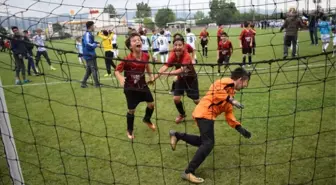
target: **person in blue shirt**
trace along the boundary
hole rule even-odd
[[[330,39],[330,33],[331,29],[329,23],[327,21],[327,17],[325,16],[323,16],[322,19],[318,25],[321,36],[322,44],[322,52],[326,52],[327,49],[329,45]]]
[[[100,44],[94,40],[94,35],[92,34],[94,31],[94,23],[93,21],[90,21],[86,22],[87,31],[85,33],[82,38],[83,56],[83,57],[86,62],[86,72],[81,83],[81,87],[83,88],[87,88],[87,81],[90,75],[92,74],[95,85],[95,87],[101,87],[101,85],[98,80],[98,74],[97,59],[95,49],[100,46]]]

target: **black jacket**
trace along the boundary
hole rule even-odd
[[[15,55],[22,54],[20,55],[26,56],[28,51],[26,47],[25,41],[24,41],[22,36],[13,36],[13,38],[11,40],[11,49]]]

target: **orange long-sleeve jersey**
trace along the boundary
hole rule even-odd
[[[193,118],[202,118],[211,120],[215,120],[217,116],[221,114],[221,113],[225,113],[225,118],[227,122],[230,126],[234,128],[236,126],[241,124],[236,120],[236,119],[233,113],[233,105],[226,100],[230,97],[232,97],[235,95],[234,84],[233,80],[229,78],[223,78],[216,81],[210,86],[209,90],[196,107],[192,114]]]

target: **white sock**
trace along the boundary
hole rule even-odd
[[[81,57],[78,57],[79,63],[82,64],[82,60]]]
[[[164,55],[160,55],[161,61],[161,63],[164,63],[165,59],[164,61]]]
[[[168,54],[165,54],[165,63],[169,62],[168,61]]]
[[[326,51],[329,45],[329,43],[325,43],[325,49]]]

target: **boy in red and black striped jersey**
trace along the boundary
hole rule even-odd
[[[228,38],[228,36],[226,32],[223,32],[221,35],[221,40],[218,44],[218,46],[217,51],[218,49],[217,56],[218,69],[218,73],[219,75],[221,71],[220,67],[224,64],[226,68],[227,67],[232,53],[233,53],[233,47],[231,42]]]
[[[250,31],[251,31],[253,35],[252,44],[252,51],[253,55],[255,55],[256,41],[255,37],[256,39],[256,31],[254,27],[255,27],[255,24],[253,23],[251,23],[250,27],[251,27]]]
[[[200,34],[200,41],[201,39],[200,43],[202,47],[202,56],[207,57],[208,49],[208,43],[209,33],[207,31],[207,27],[205,27]]]
[[[124,93],[126,97],[128,109],[127,116],[127,135],[129,139],[134,139],[133,129],[134,125],[134,117],[135,110],[138,104],[145,101],[147,104],[143,121],[149,128],[155,131],[156,127],[150,120],[154,110],[154,100],[150,90],[146,84],[145,75],[145,70],[151,78],[152,81],[153,79],[150,68],[148,63],[150,58],[148,54],[141,51],[142,47],[142,43],[140,35],[137,33],[132,33],[125,42],[127,48],[131,49],[131,53],[125,57],[125,61],[123,61],[116,67],[115,75],[119,81],[120,85],[124,87]],[[124,70],[124,76],[120,75]]]
[[[246,61],[246,56],[248,56],[249,66],[251,65],[252,61],[252,54],[253,38],[253,34],[250,30],[249,26],[249,22],[244,22],[244,28],[241,33],[239,38],[240,40],[240,46],[242,49],[243,58],[242,61],[242,67],[245,67]]]
[[[168,61],[165,65],[160,68],[157,75],[155,75],[154,80],[158,78],[162,75],[177,75],[178,77],[175,87],[174,94],[174,102],[179,113],[179,114],[176,118],[175,122],[178,124],[184,120],[186,116],[181,99],[184,94],[184,91],[186,91],[187,96],[194,101],[195,104],[198,104],[199,100],[199,92],[197,75],[192,62],[190,55],[186,52],[185,48],[184,39],[182,38],[175,38],[173,42],[173,51],[170,55]],[[174,67],[175,66],[175,70],[169,72],[165,72],[170,67]]]

